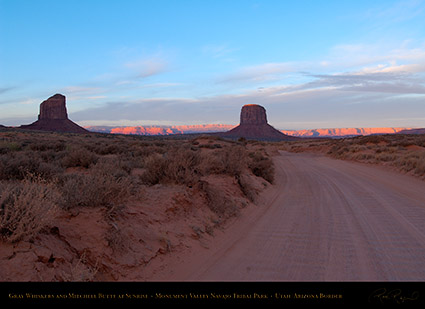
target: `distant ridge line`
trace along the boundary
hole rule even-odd
[[[85,126],[84,128],[93,132],[134,135],[165,135],[180,134],[203,133],[208,133],[225,132],[236,127],[236,125],[222,124],[204,124],[202,125],[169,125],[125,126]],[[381,127],[379,128],[333,128],[319,129],[297,130],[278,130],[281,132],[290,136],[311,138],[314,137],[333,137],[356,136],[380,134],[388,134],[403,133],[408,134],[409,130],[412,130],[412,133],[420,129],[414,129],[406,127]]]

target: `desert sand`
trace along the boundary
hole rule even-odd
[[[193,248],[178,257],[170,255],[163,265],[162,271],[157,271],[149,280],[170,281],[398,281],[421,281],[425,279],[425,196],[425,182],[410,176],[376,166],[331,159],[321,155],[309,154],[295,154],[282,151],[274,160],[276,168],[276,184],[262,194],[263,199],[259,206],[247,210],[242,218],[233,222],[224,232],[213,239],[206,249]]]

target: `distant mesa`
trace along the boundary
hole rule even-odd
[[[410,130],[410,128],[400,127],[377,127],[373,128],[338,128],[318,129],[296,130],[282,130],[281,132],[289,135],[294,136],[305,138],[313,138],[317,137],[322,138],[336,138],[347,137],[362,136],[373,135],[392,134],[401,133],[406,130]]]
[[[297,140],[298,138],[286,135],[276,129],[268,124],[267,120],[266,111],[264,107],[256,104],[247,104],[242,107],[240,117],[240,124],[236,127],[224,133],[218,134],[223,137],[232,138],[243,138],[256,140],[275,141],[282,141]]]
[[[234,125],[218,124],[202,124],[200,125],[182,125],[172,126],[168,125],[152,126],[129,126],[125,127],[119,126],[120,127],[104,126],[89,126],[85,127],[88,131],[103,133],[124,134],[149,136],[164,135],[187,134],[206,134],[216,132],[224,132],[229,130],[235,127]]]
[[[419,128],[417,129],[412,129],[404,130],[397,132],[400,134],[425,134],[425,128]]]
[[[44,101],[40,105],[40,113],[38,116],[38,120],[33,123],[29,125],[23,125],[19,128],[25,129],[47,131],[61,132],[74,133],[88,133],[88,131],[75,123],[68,119],[68,116],[66,106],[66,97],[60,94],[56,94]]]

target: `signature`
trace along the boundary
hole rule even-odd
[[[414,301],[419,299],[419,292],[417,291],[412,292],[410,295],[403,295],[403,293],[401,289],[396,289],[388,290],[385,288],[381,288],[376,290],[369,296],[369,302],[376,301],[378,301],[382,303],[390,302],[394,302],[398,304],[401,304],[410,301]]]

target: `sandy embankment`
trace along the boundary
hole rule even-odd
[[[0,281],[144,281],[156,278],[156,273],[166,270],[171,271],[175,266],[174,261],[179,261],[190,252],[208,251],[210,240],[224,231],[227,225],[243,216],[242,212],[254,206],[242,191],[237,179],[229,175],[208,175],[201,178],[202,182],[192,186],[169,184],[159,184],[152,186],[146,186],[135,196],[121,205],[116,205],[111,208],[103,207],[78,207],[67,210],[59,209],[53,224],[31,239],[22,240],[16,243],[0,242]],[[267,182],[247,171],[241,176],[250,183],[252,190],[260,192]],[[208,204],[208,199],[218,202],[223,201],[232,209],[221,214],[214,212]],[[206,196],[207,191],[213,196]]]

